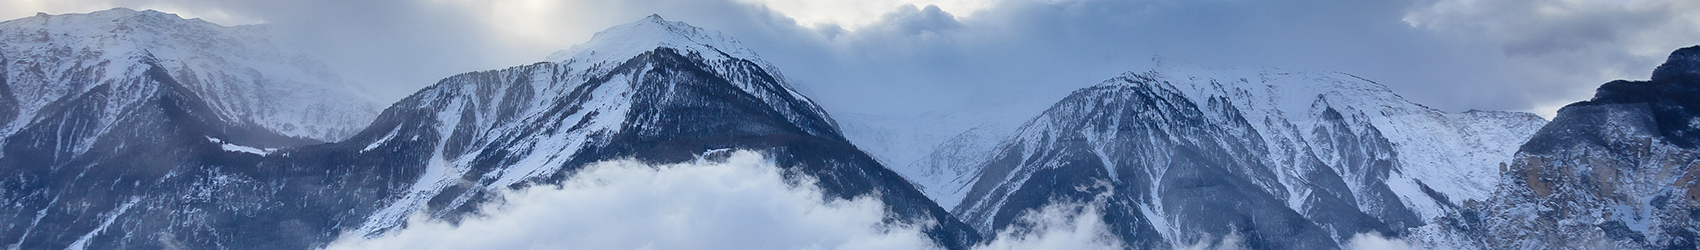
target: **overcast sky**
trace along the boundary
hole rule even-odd
[[[320,0],[286,1],[243,0],[4,0],[0,6],[0,19],[21,18],[41,11],[53,14],[123,7],[166,11],[228,25],[266,23],[343,69],[350,80],[382,86],[383,97],[399,98],[442,77],[468,71],[503,68],[542,60],[547,54],[587,40],[595,31],[655,14],[733,35],[774,64],[824,105],[836,112],[896,115],[1002,105],[1042,105],[1014,109],[1037,110],[1073,90],[1128,71],[1141,71],[1157,61],[1218,67],[1343,71],[1382,83],[1414,101],[1449,111],[1478,109],[1534,111],[1548,116],[1559,105],[1587,98],[1598,84],[1617,78],[1644,79],[1671,49],[1700,43],[1700,2],[1679,0],[1438,0],[1342,1],[1148,0],[1120,1],[1076,0],[647,0],[625,1],[470,0],[368,1]]]
[[[1384,84],[1411,101],[1452,112],[1473,109],[1527,111],[1549,117],[1562,105],[1590,97],[1596,86],[1612,79],[1644,79],[1675,48],[1700,44],[1700,0],[1307,0],[1285,1],[1223,0],[863,0],[833,1],[803,0],[373,0],[0,0],[0,18],[18,18],[39,13],[87,12],[117,7],[160,10],[228,25],[263,23],[337,67],[349,82],[371,85],[387,103],[452,74],[522,65],[540,61],[553,52],[588,40],[595,31],[655,14],[736,37],[795,81],[796,86],[849,126],[873,126],[874,131],[907,129],[917,124],[879,121],[928,121],[930,131],[893,132],[899,136],[925,133],[929,138],[903,139],[929,145],[981,122],[1015,124],[1032,117],[1068,93],[1128,71],[1142,71],[1161,65],[1347,72]],[[893,155],[888,152],[916,149],[873,149],[877,155]]]

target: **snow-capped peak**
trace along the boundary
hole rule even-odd
[[[686,51],[702,52],[704,57],[720,57],[721,52],[730,57],[760,62],[755,53],[736,40],[717,31],[703,29],[678,21],[668,21],[656,14],[637,21],[612,27],[594,34],[590,41],[570,47],[571,49],[559,51],[549,56],[546,60],[558,62],[573,60],[580,62],[600,63],[617,60],[622,61],[659,47],[668,47]]]
[[[263,25],[224,26],[199,19],[185,19],[177,15],[157,11],[116,8],[89,13],[50,15],[43,13],[30,17],[0,22],[0,53],[4,58],[8,82],[18,99],[19,119],[0,121],[0,137],[28,124],[41,108],[64,97],[73,97],[101,87],[124,88],[137,84],[146,85],[145,81],[136,81],[149,69],[158,67],[176,81],[206,101],[220,119],[237,126],[256,125],[286,136],[332,142],[348,136],[375,117],[377,108],[363,88],[345,83],[331,68],[300,50],[278,42]],[[111,98],[117,103],[138,103],[150,92],[132,90]]]
[[[165,45],[174,39],[161,39],[173,36],[186,36],[190,38],[207,38],[220,32],[208,32],[226,27],[199,19],[184,19],[178,15],[151,10],[143,10],[139,11],[125,8],[116,8],[107,10],[81,14],[51,15],[37,12],[36,16],[0,22],[0,29],[17,31],[36,30],[48,36],[59,35],[88,38],[94,41],[84,41],[84,45],[106,49],[117,49],[116,46],[128,45],[142,49]],[[258,26],[247,25],[229,28],[237,33],[251,33],[259,31]],[[223,41],[203,41],[207,43],[216,44]]]
[[[153,10],[136,10],[121,7],[82,14],[69,14],[55,15],[39,12],[31,17],[23,18],[18,22],[34,22],[38,24],[85,26],[95,26],[105,24],[120,24],[160,26],[185,24],[194,25],[210,25],[210,23],[197,18],[193,19],[184,19],[176,14],[161,12]],[[180,19],[194,21],[192,22],[173,22]]]

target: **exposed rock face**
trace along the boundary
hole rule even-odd
[[[1700,63],[1700,46],[1680,49],[1672,53],[1667,62],[1657,68],[1649,81],[1614,81],[1602,85],[1592,100],[1571,104],[1560,110],[1554,120],[1522,147],[1515,160],[1501,176],[1504,185],[1495,192],[1495,198],[1478,208],[1483,220],[1463,229],[1474,230],[1493,248],[1594,248],[1693,249],[1700,245],[1700,186],[1700,168],[1696,168],[1696,150],[1700,143]]]

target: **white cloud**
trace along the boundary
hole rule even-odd
[[[1220,238],[1211,237],[1209,234],[1200,234],[1204,240],[1187,245],[1181,245],[1174,250],[1241,250],[1246,249],[1244,242],[1244,237],[1236,232],[1233,232]]]
[[[1123,243],[1108,231],[1102,220],[1101,202],[1093,202],[1088,204],[1060,203],[1048,205],[1037,211],[1030,211],[1018,218],[1020,224],[1032,225],[1034,227],[1023,230],[1005,230],[998,233],[996,239],[976,247],[977,250],[1058,249],[1084,250],[1095,249],[1123,249]]]
[[[1348,240],[1344,249],[1349,250],[1405,250],[1428,249],[1436,249],[1430,248],[1419,247],[1402,239],[1384,237],[1377,233],[1360,233]]]
[[[884,224],[886,212],[879,201],[870,197],[824,202],[821,193],[807,180],[796,186],[786,183],[777,169],[756,153],[736,152],[725,162],[700,161],[669,165],[652,166],[632,161],[616,161],[593,164],[558,187],[540,187],[507,194],[505,205],[484,208],[489,217],[466,219],[457,226],[414,218],[409,227],[372,239],[342,238],[327,249],[912,249],[933,248],[917,226]]]
[[[369,239],[345,234],[326,249],[937,249],[918,226],[882,222],[888,214],[881,202],[871,197],[827,201],[809,180],[788,184],[776,167],[757,153],[736,151],[726,161],[699,161],[665,165],[648,165],[633,161],[598,162],[569,178],[560,187],[542,186],[504,194],[504,204],[483,207],[484,216],[467,218],[457,225],[415,216],[406,227]],[[1076,204],[1062,204],[1020,218],[1039,226],[1036,231],[1000,232],[1000,239],[975,249],[1119,249],[1106,232],[1097,210]]]

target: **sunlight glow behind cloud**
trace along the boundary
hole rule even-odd
[[[795,19],[800,25],[811,27],[821,27],[825,25],[834,25],[851,30],[871,24],[887,13],[909,6],[922,7],[934,5],[947,12],[963,17],[991,7],[996,0],[872,0],[850,1],[788,0],[737,0],[743,2],[762,5]]]

